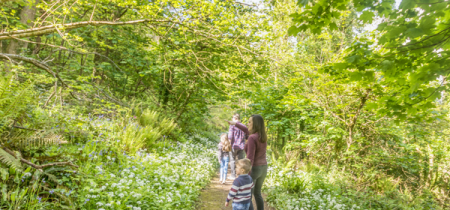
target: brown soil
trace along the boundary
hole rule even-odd
[[[219,181],[220,177],[220,173],[217,173],[215,177],[211,181],[211,183],[206,188],[202,190],[199,201],[196,209],[203,210],[232,210],[231,201],[228,207],[225,207],[225,201],[232,184],[233,180],[229,179],[231,171],[229,169],[227,174],[228,178],[225,184],[221,184]],[[264,210],[276,210],[272,207],[269,207],[267,203],[265,203]],[[253,198],[253,203],[255,210],[256,210],[256,204]],[[265,195],[262,196],[265,198]]]

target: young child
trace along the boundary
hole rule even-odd
[[[253,182],[252,178],[248,174],[252,168],[251,161],[246,158],[237,161],[236,168],[236,172],[238,176],[234,181],[232,186],[230,190],[226,201],[225,206],[228,206],[230,200],[233,200],[232,206],[234,210],[248,210],[250,206],[251,198],[251,190],[253,187]]]
[[[228,139],[228,135],[225,133],[221,135],[221,140],[218,146],[218,152],[217,154],[220,165],[220,181],[223,185],[226,182],[228,166],[229,158],[229,153],[231,150],[231,144],[229,140]]]

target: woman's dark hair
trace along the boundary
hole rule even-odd
[[[263,143],[267,142],[267,136],[264,123],[263,117],[260,115],[253,115],[251,116],[253,124],[253,125],[251,129],[252,133],[258,133],[260,137],[259,141]]]

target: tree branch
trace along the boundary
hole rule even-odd
[[[73,23],[63,24],[59,24],[44,26],[36,28],[6,32],[0,33],[0,40],[5,40],[15,38],[22,38],[36,36],[53,33],[61,29],[67,30],[74,29],[90,25],[91,26],[114,25],[129,25],[141,23],[154,22],[173,22],[169,20],[158,20],[140,19],[142,20],[124,21],[119,22],[105,21],[85,21]]]
[[[34,168],[40,170],[41,172],[43,168],[54,166],[67,165],[77,168],[80,167],[70,162],[60,162],[52,163],[41,165],[37,165],[31,162],[30,161],[20,157],[19,158],[21,162],[31,166]],[[8,148],[2,145],[2,149],[14,157],[17,158],[16,154]]]
[[[0,56],[5,57],[12,58],[10,59],[20,60],[25,62],[30,63],[42,69],[43,69],[56,78],[65,86],[68,87],[68,85],[64,83],[64,81],[60,78],[58,74],[52,71],[49,66],[48,66],[44,63],[35,59],[14,54],[6,54],[0,53]]]
[[[13,127],[16,128],[26,130],[35,131],[39,131],[39,130],[28,128],[14,125]]]

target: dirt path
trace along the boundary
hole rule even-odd
[[[202,210],[232,210],[231,201],[228,207],[224,206],[227,196],[232,184],[233,180],[229,180],[231,171],[229,169],[227,174],[228,178],[225,184],[221,184],[219,181],[220,177],[219,171],[213,179],[212,179],[210,184],[206,188],[202,190],[202,192],[200,196],[200,200],[197,204],[197,209]],[[266,202],[264,210],[275,210],[275,208],[268,206]],[[253,203],[256,210],[256,204],[253,198]]]

